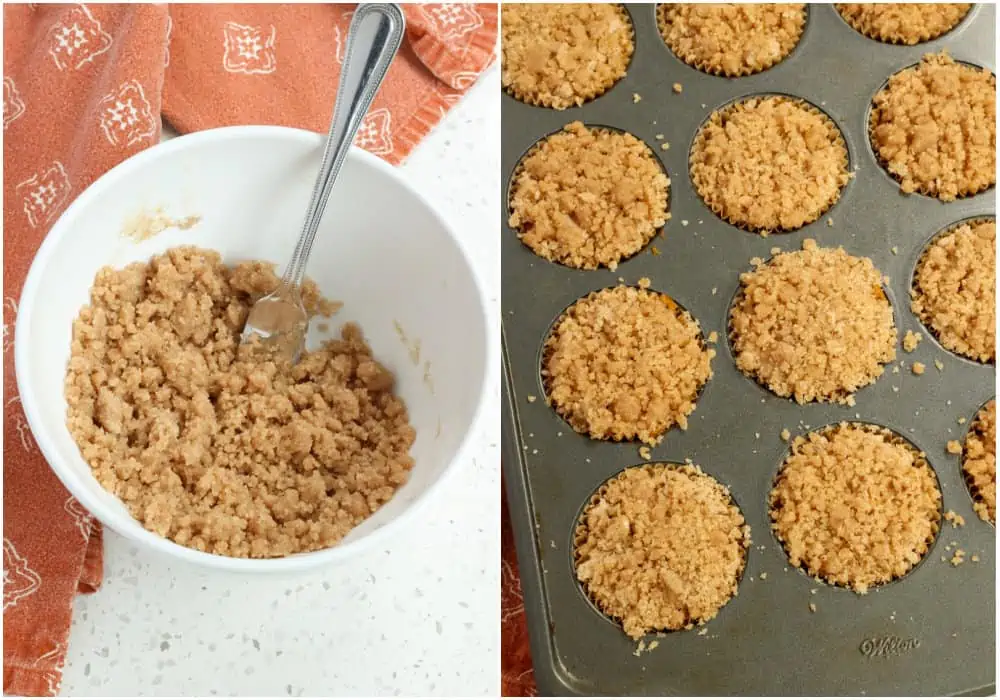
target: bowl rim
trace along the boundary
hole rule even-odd
[[[14,358],[17,389],[28,424],[45,461],[69,492],[96,518],[122,536],[148,546],[152,550],[192,564],[217,570],[257,573],[274,573],[300,571],[347,560],[376,546],[401,528],[401,523],[410,522],[435,495],[461,462],[465,462],[472,443],[483,422],[491,375],[495,371],[497,346],[482,276],[474,264],[467,245],[442,212],[424,195],[408,175],[380,158],[355,146],[351,147],[348,158],[362,162],[400,185],[425,206],[456,246],[471,274],[484,323],[484,373],[479,379],[479,393],[468,429],[448,463],[437,478],[396,516],[374,531],[354,541],[315,551],[267,559],[240,558],[208,553],[181,545],[151,532],[132,518],[124,518],[107,510],[83,485],[79,476],[61,464],[43,426],[39,402],[31,391],[28,378],[32,364],[32,355],[26,333],[38,297],[42,272],[76,217],[98,194],[146,163],[174,152],[195,148],[204,143],[254,138],[321,145],[325,136],[315,132],[291,127],[263,125],[246,125],[215,128],[175,137],[133,155],[103,174],[74,199],[50,228],[33,259],[21,290],[15,329]]]

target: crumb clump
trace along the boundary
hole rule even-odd
[[[794,439],[792,453],[784,463],[769,498],[772,527],[785,548],[791,565],[803,567],[809,574],[833,584],[846,586],[863,595],[869,588],[903,576],[925,556],[940,527],[942,498],[934,474],[924,457],[905,441],[879,426],[843,422]]]
[[[951,440],[946,443],[946,448],[947,452],[951,454],[956,455],[962,454],[963,450],[962,444],[956,440]]]
[[[183,246],[120,270],[104,268],[97,273],[89,301],[74,323],[70,361],[65,381],[69,429],[99,483],[126,504],[131,514],[149,530],[185,546],[220,555],[257,558],[276,557],[333,546],[392,497],[408,477],[413,462],[408,452],[416,437],[403,403],[393,392],[394,376],[374,359],[358,327],[351,324],[317,350],[305,353],[296,365],[256,345],[240,345],[240,333],[251,304],[279,284],[271,264],[247,261],[229,269],[215,252]],[[322,298],[314,283],[306,282],[303,295],[308,313],[329,316],[339,306]]]
[[[788,56],[800,40],[806,22],[806,9],[804,4],[729,4],[661,4],[657,9],[658,28],[663,39],[672,52],[687,64],[707,73],[732,77],[750,75],[770,68]]]
[[[910,294],[912,311],[935,335],[944,347],[965,357],[981,362],[995,362],[996,293],[995,246],[996,220],[982,220],[961,224],[934,238],[924,251],[917,265]]]
[[[691,176],[697,192],[709,207],[723,219],[746,230],[763,234],[792,231],[818,219],[836,202],[849,179],[847,149],[838,127],[825,115],[803,101],[779,96],[744,99],[714,112],[696,134],[690,155]]]
[[[967,14],[972,4],[904,3],[870,3],[866,4],[835,4],[836,9],[845,21],[858,32],[870,38],[887,43],[913,45],[935,39],[954,28]]]
[[[992,399],[977,415],[971,424],[966,439],[962,466],[966,481],[974,501],[973,507],[977,514],[985,521],[995,524],[996,496],[996,402]]]
[[[908,353],[915,351],[919,344],[922,338],[921,333],[916,333],[911,330],[907,330],[904,336],[902,343],[903,349]]]
[[[628,14],[622,6],[615,4],[589,3],[575,4],[514,4],[503,4],[501,9],[502,41],[501,45],[502,61],[501,77],[503,88],[512,96],[526,103],[560,110],[580,105],[603,94],[625,75],[634,49],[633,29]]]
[[[803,250],[782,253],[740,277],[741,287],[730,313],[730,336],[738,369],[778,395],[803,403],[815,401],[850,404],[854,391],[875,381],[884,371],[883,365],[894,361],[897,336],[891,306],[882,289],[880,274],[869,259],[851,256],[842,249],[820,248],[809,238],[803,244]]]
[[[975,194],[995,184],[996,162],[996,93],[994,76],[987,70],[957,63],[946,53],[925,55],[919,65],[897,72],[873,99],[869,129],[873,149],[885,168],[899,183],[903,193],[917,192],[946,201]]]
[[[965,520],[961,515],[957,514],[952,510],[948,510],[944,515],[944,519],[952,524],[953,528],[957,528],[965,526]]]
[[[723,605],[736,593],[750,543],[750,531],[727,489],[695,465],[653,464],[629,468],[603,485],[592,497],[575,531],[574,562],[577,577],[600,610],[621,623],[626,634],[635,639],[654,631],[689,629],[714,618]]]
[[[577,431],[596,439],[625,440],[638,439],[650,445],[656,445],[668,429],[676,425],[686,430],[688,415],[693,411],[700,390],[712,375],[710,361],[716,351],[705,347],[697,321],[665,294],[626,286],[617,286],[592,293],[573,304],[558,321],[544,345],[542,376],[552,406]]]
[[[631,134],[587,127],[579,122],[573,122],[540,143],[527,154],[519,165],[511,188],[509,225],[518,232],[519,239],[539,256],[574,268],[593,269],[604,266],[614,270],[620,261],[639,252],[667,221],[669,180],[649,147]]]

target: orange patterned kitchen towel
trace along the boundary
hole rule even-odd
[[[280,124],[326,132],[353,5],[176,5],[135,3],[79,5],[20,4],[4,6],[3,140],[4,144],[4,534],[4,695],[49,696],[58,691],[75,593],[96,590],[102,575],[101,528],[66,492],[47,466],[31,436],[17,393],[12,356],[19,295],[32,258],[53,222],[91,182],[122,160],[159,142],[162,113],[181,133],[231,124]],[[406,5],[407,39],[359,133],[357,144],[395,164],[401,162],[493,61],[498,11],[490,4]]]
[[[502,489],[501,503],[501,560],[501,697],[535,697],[537,693],[527,627],[523,595],[512,526],[505,493]]]

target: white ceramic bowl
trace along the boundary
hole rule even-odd
[[[457,233],[408,182],[403,174],[376,157],[358,149],[350,151],[328,206],[306,271],[327,297],[345,302],[330,324],[332,334],[347,320],[359,322],[377,358],[397,374],[397,390],[406,403],[418,436],[411,452],[416,462],[408,482],[388,503],[334,548],[276,559],[256,560],[217,556],[186,548],[147,531],[94,479],[67,428],[63,384],[70,350],[71,328],[100,266],[120,267],[184,243],[218,250],[227,262],[257,258],[285,265],[298,234],[319,164],[323,139],[315,133],[279,127],[247,126],[211,130],[171,140],[132,157],[100,178],[77,198],[53,226],[33,262],[21,296],[15,336],[15,364],[20,398],[34,437],[53,470],[81,504],[114,531],[168,555],[210,567],[244,571],[290,571],[344,559],[370,547],[426,502],[449,469],[461,463],[482,407],[489,373],[494,371],[492,332],[484,292]],[[170,228],[140,243],[122,235],[126,222],[158,208],[174,220],[197,214],[202,221],[187,231]],[[414,362],[414,343],[419,341],[419,360]]]

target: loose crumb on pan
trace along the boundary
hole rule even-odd
[[[883,365],[894,360],[897,337],[891,306],[881,287],[881,275],[869,259],[850,256],[843,249],[819,248],[812,239],[805,239],[802,250],[782,253],[740,277],[741,287],[730,313],[730,336],[738,369],[775,393],[802,403],[815,401],[847,403],[855,391],[875,381],[884,371]]]
[[[915,351],[922,338],[921,334],[918,332],[914,332],[911,330],[907,330],[902,341],[903,350],[909,353]]]
[[[384,504],[407,479],[414,460],[408,454],[415,437],[403,402],[393,394],[394,376],[374,359],[358,327],[352,324],[294,365],[255,346],[240,346],[240,333],[252,301],[276,288],[278,279],[269,263],[246,262],[229,269],[216,252],[183,246],[120,270],[104,268],[98,272],[87,304],[74,322],[71,355],[65,383],[69,429],[100,484],[122,500],[134,517],[150,530],[185,546],[221,555],[264,558],[331,547]],[[307,281],[304,292],[306,311],[330,315],[339,306],[322,298],[314,284]]]
[[[980,518],[995,524],[996,494],[996,402],[992,399],[977,415],[971,424],[967,435],[962,465],[964,474],[974,501],[973,507]]]
[[[867,3],[863,4],[835,4],[836,8],[845,21],[858,32],[870,38],[888,43],[912,45],[934,39],[953,29],[968,13],[972,4],[902,3]]]
[[[681,83],[679,83],[675,82],[672,87],[672,89],[675,94],[679,94],[683,92],[683,87]]]
[[[746,98],[714,112],[696,134],[690,154],[691,178],[699,195],[717,215],[736,226],[759,233],[792,231],[816,220],[836,202],[848,180],[848,153],[839,129],[828,117],[803,101],[781,96]]]
[[[982,362],[995,361],[996,294],[995,243],[996,220],[980,220],[961,224],[934,238],[924,251],[917,265],[910,294],[912,311],[935,335],[944,347],[965,357]]]
[[[676,424],[684,430],[701,388],[712,375],[710,361],[716,351],[704,347],[698,322],[665,294],[623,286],[593,292],[572,305],[557,322],[544,347],[542,375],[551,404],[577,431],[597,439],[625,440],[638,439],[650,445],[657,444],[667,430]]]
[[[922,455],[904,441],[880,426],[842,423],[795,438],[791,455],[785,460],[769,498],[772,525],[793,566],[801,566],[811,575],[864,594],[871,587],[905,575],[927,552],[939,528],[942,498],[933,472]]]
[[[961,454],[963,450],[962,445],[959,441],[955,440],[949,440],[946,445],[946,449],[948,453],[956,455]]]
[[[515,98],[528,103],[560,110],[579,105],[601,95],[624,76],[634,50],[633,28],[628,14],[621,5],[600,3],[526,4],[502,4],[502,63],[501,78],[504,89]]]
[[[750,541],[749,528],[726,488],[693,465],[653,464],[629,468],[603,485],[593,497],[583,513],[575,534],[574,562],[577,577],[600,610],[621,623],[626,634],[636,640],[649,632],[688,629],[714,618],[722,606],[736,593]]]
[[[621,260],[639,252],[668,220],[668,190],[670,182],[650,148],[631,134],[589,127],[574,121],[541,142],[528,153],[518,166],[511,189],[509,225],[518,232],[519,239],[540,256],[574,268],[593,269],[604,266],[614,270]]]
[[[957,63],[946,53],[925,55],[917,66],[900,71],[890,78],[887,86],[874,96],[869,126],[873,148],[888,172],[898,181],[904,193],[918,192],[946,201],[978,193],[995,184],[996,158],[996,100],[995,77],[987,70]]]
[[[926,367],[923,363],[919,362],[914,362],[911,368],[913,375],[923,375],[925,371]]]
[[[810,602],[808,605],[810,612],[814,613],[817,611],[817,607],[815,603]]]
[[[786,428],[780,432],[780,437],[782,441],[787,442],[791,439],[791,432]]]
[[[953,528],[957,528],[961,527],[965,525],[965,520],[961,515],[957,514],[952,510],[948,510],[944,515],[944,519],[952,524]]]
[[[806,11],[804,4],[661,4],[656,11],[660,34],[671,51],[687,64],[711,74],[734,77],[752,74],[768,69],[788,56],[800,39],[805,25]]]
[[[530,403],[534,403],[537,399],[537,397],[533,395],[528,395],[526,400]]]

